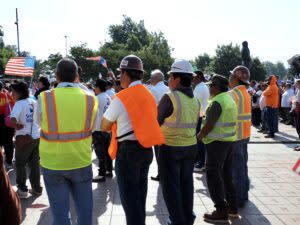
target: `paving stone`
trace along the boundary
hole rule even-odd
[[[245,215],[245,217],[249,223],[249,224],[254,225],[284,225],[284,223],[275,216],[273,215]]]
[[[279,214],[283,215],[294,214],[300,214],[300,208],[295,206],[291,204],[287,204],[283,205],[283,204],[281,205],[266,205],[275,215],[279,215]]]
[[[282,197],[257,197],[259,201],[260,200],[263,204],[268,205],[275,205],[273,204],[277,205],[288,204],[290,203],[286,198]]]
[[[292,215],[277,215],[277,217],[287,225],[299,225],[300,223],[300,216],[299,214],[296,214]]]

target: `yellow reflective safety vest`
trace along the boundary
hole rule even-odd
[[[222,112],[216,123],[214,127],[208,135],[202,140],[204,144],[208,144],[214,141],[224,141],[229,142],[238,140],[237,139],[236,135],[237,117],[237,110],[236,105],[234,101],[228,92],[224,92],[224,93],[219,94],[211,99],[209,103],[209,105],[207,109],[209,109],[213,102],[217,102],[221,105]],[[204,126],[206,122],[205,119],[203,124]]]
[[[165,119],[165,120],[161,127],[165,138],[165,144],[169,146],[189,146],[193,145],[197,143],[196,134],[196,130],[197,122],[199,117],[200,105],[199,101],[195,98],[191,98],[187,96],[179,91],[175,91],[167,93],[173,105],[173,112],[171,116]]]
[[[89,94],[77,87],[62,87],[47,91],[41,93],[40,97],[42,109],[40,145],[40,162],[42,167],[53,170],[68,170],[82,168],[91,164],[92,156],[92,151],[91,147],[92,141],[92,130],[98,107],[98,102],[95,96]]]

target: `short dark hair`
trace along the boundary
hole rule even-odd
[[[106,90],[107,82],[105,80],[101,79],[97,79],[95,85],[95,87],[97,87],[103,92],[107,91]]]
[[[183,73],[172,73],[174,78],[176,78],[180,77],[180,84],[184,87],[190,87],[192,82],[193,76],[191,74]]]
[[[132,81],[141,80],[143,76],[143,71],[136,70],[130,69],[121,69],[121,72],[126,72],[129,77],[131,80]]]
[[[58,63],[56,69],[56,73],[58,77],[61,82],[74,82],[76,78],[76,76],[78,72],[78,67],[75,61],[69,58],[62,58]]]
[[[240,80],[238,80],[238,85],[243,85],[247,87],[250,85],[246,83],[245,83]]]
[[[50,84],[48,78],[43,76],[41,77],[40,77],[38,81],[42,83],[44,87],[45,86],[47,88],[49,88]]]
[[[24,82],[24,81],[21,81],[11,84],[11,87],[13,91],[17,92],[20,96],[20,98],[18,100],[26,99],[29,98],[29,91],[27,83]]]
[[[203,72],[199,70],[193,72],[199,77],[201,81],[205,81],[205,78]]]

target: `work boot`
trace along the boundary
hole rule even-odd
[[[204,220],[208,222],[219,223],[227,223],[228,221],[228,213],[227,208],[223,208],[225,209],[217,209],[215,210],[211,213],[205,213],[204,216]]]

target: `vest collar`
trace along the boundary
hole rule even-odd
[[[130,84],[128,87],[132,87],[139,84],[143,84],[142,83],[140,80],[136,80],[138,81],[135,81],[131,83]]]

